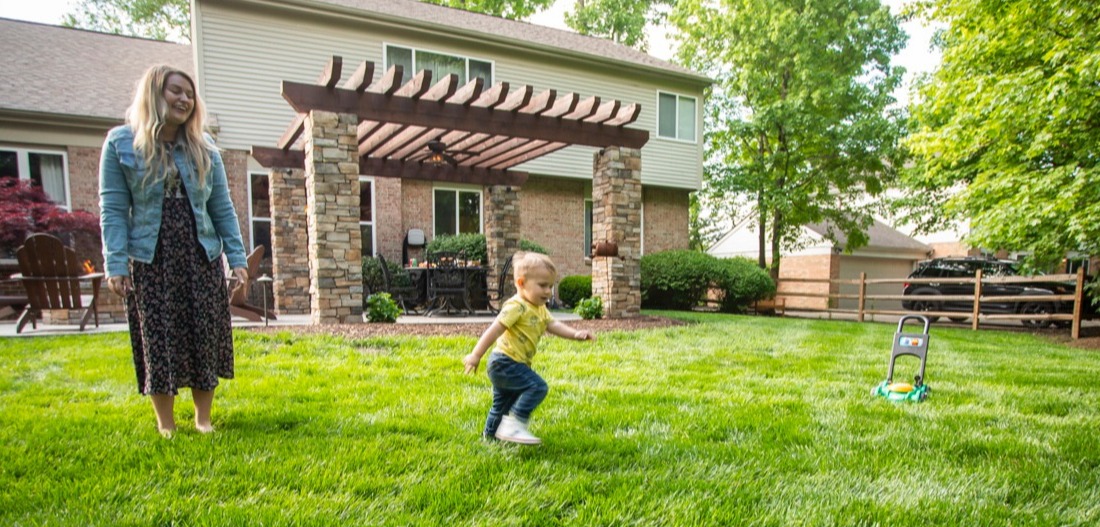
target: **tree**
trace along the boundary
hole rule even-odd
[[[647,47],[645,31],[647,26],[660,23],[664,17],[662,9],[673,4],[676,0],[576,0],[574,10],[566,14],[565,19],[566,24],[581,34],[605,38],[645,51]]]
[[[100,262],[99,245],[100,230],[98,218],[87,211],[67,211],[51,201],[45,192],[33,182],[12,177],[0,177],[0,257],[11,258],[29,235],[39,233],[53,234],[77,250],[78,254],[95,262]]]
[[[942,64],[919,89],[919,98],[913,108],[914,132],[907,142],[915,157],[903,180],[911,190],[906,206],[911,220],[930,231],[949,221],[969,220],[969,245],[1030,253],[1034,265],[1044,267],[1063,258],[1068,251],[1100,253],[1100,34],[1095,30],[1100,19],[1100,5],[1090,0],[929,0],[919,6],[918,14],[947,25],[937,39],[943,51]]]
[[[706,104],[706,158],[703,191],[714,199],[753,204],[752,220],[759,233],[759,264],[764,267],[770,250],[772,277],[778,277],[781,248],[793,248],[802,225],[824,221],[847,236],[849,251],[863,244],[880,196],[891,179],[903,118],[887,109],[903,72],[890,66],[890,58],[900,50],[906,38],[894,16],[876,0],[678,0],[669,18],[680,31],[679,60],[717,80]]]
[[[523,19],[551,5],[554,0],[422,0],[431,3],[515,20]]]
[[[114,34],[180,42],[190,42],[190,0],[83,0],[75,6],[75,11],[64,15],[63,26],[81,28]]]

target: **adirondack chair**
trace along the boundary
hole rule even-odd
[[[246,290],[238,284],[231,289],[229,300],[231,315],[241,317],[250,321],[259,322],[265,319],[273,320],[277,318],[273,310],[273,306],[268,306],[266,313],[264,308],[250,304]],[[246,258],[246,265],[250,281],[255,281],[259,276],[259,267],[265,253],[265,246],[259,245]],[[266,295],[267,291],[261,292]]]
[[[27,305],[16,324],[16,334],[20,333],[28,322],[37,330],[37,321],[43,311],[55,309],[82,310],[80,330],[84,330],[90,317],[94,317],[95,325],[99,326],[97,304],[103,273],[87,273],[73,249],[67,247],[57,238],[48,234],[36,234],[29,237],[16,252],[20,272],[10,278],[22,283],[27,295]],[[90,284],[90,295],[85,294],[84,283]]]

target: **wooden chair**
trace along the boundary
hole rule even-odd
[[[96,327],[98,327],[98,313],[97,300],[104,273],[86,273],[82,260],[78,260],[74,250],[65,246],[58,238],[48,234],[34,234],[28,238],[16,253],[20,271],[11,278],[22,283],[27,295],[27,305],[17,322],[16,333],[20,333],[28,322],[37,330],[37,321],[45,310],[63,309],[70,310],[83,310],[80,322],[80,331],[84,330],[90,317],[94,317]],[[91,295],[83,295],[82,283],[90,283]]]
[[[504,301],[508,299],[514,291],[514,286],[513,281],[510,277],[512,270],[512,257],[510,254],[501,267],[496,286],[493,290],[489,291],[488,297],[488,304],[489,310],[493,313],[498,313]]]
[[[383,256],[380,252],[377,257],[381,268],[383,279],[383,290],[391,295],[393,299],[402,309],[405,314],[418,314],[417,308],[424,301],[421,296],[420,289],[414,281],[406,274],[403,280],[398,281],[392,274],[388,263]]]
[[[264,308],[250,304],[247,291],[238,283],[230,292],[229,302],[231,315],[241,317],[247,320],[257,322],[277,319],[273,306],[268,306],[266,313]],[[265,246],[259,245],[246,258],[246,265],[250,281],[254,282],[259,276],[259,268],[265,253]],[[268,291],[264,290],[262,294],[266,295]]]

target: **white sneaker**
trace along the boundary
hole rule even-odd
[[[528,445],[536,445],[541,443],[541,439],[532,435],[528,430],[526,424],[510,415],[504,415],[502,420],[494,436],[499,440]]]

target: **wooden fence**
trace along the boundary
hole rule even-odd
[[[980,269],[974,278],[924,278],[866,279],[866,273],[861,273],[859,279],[780,279],[781,284],[817,284],[830,292],[824,293],[789,291],[779,291],[778,298],[786,300],[787,311],[793,309],[791,300],[799,298],[827,298],[829,308],[824,310],[830,313],[855,314],[858,321],[864,322],[866,315],[905,315],[914,314],[955,319],[971,318],[972,329],[977,331],[981,322],[1020,320],[1070,321],[1074,340],[1080,338],[1081,322],[1086,317],[1084,291],[1085,275],[1082,268],[1075,274],[1044,275],[1031,277],[1015,276],[983,277]],[[1017,295],[1013,296],[1001,295],[991,296],[982,294],[983,284],[1023,284],[1039,282],[1064,282],[1074,281],[1076,286],[1072,294]],[[981,313],[982,302],[1034,302],[1039,303],[1072,302],[1072,313]],[[874,300],[895,301],[917,301],[939,303],[950,301],[973,302],[972,311],[921,311],[867,308],[869,300],[873,306]],[[973,284],[973,295],[901,295],[902,284]],[[899,294],[867,294],[867,287],[872,284],[898,284]],[[842,299],[855,300],[858,307],[854,309],[841,309],[837,307]],[[858,286],[858,293],[840,293],[841,286]]]

